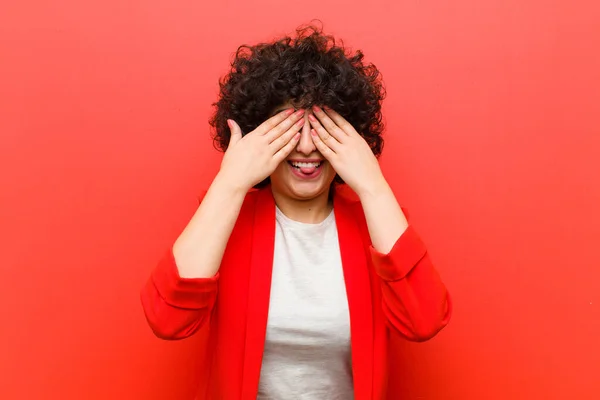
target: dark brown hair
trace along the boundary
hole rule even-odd
[[[287,36],[269,43],[263,43],[252,46],[243,45],[238,48],[229,72],[220,82],[219,100],[214,104],[216,111],[209,122],[215,131],[213,136],[215,147],[222,151],[226,151],[230,138],[230,133],[226,119],[234,119],[245,133],[250,132],[267,119],[277,107],[290,102],[297,108],[305,108],[314,105],[327,106],[339,113],[364,137],[375,155],[379,156],[383,148],[381,104],[385,94],[379,71],[374,65],[363,63],[364,56],[361,51],[349,52],[331,36],[325,35],[321,29],[311,25],[297,29],[295,38]]]

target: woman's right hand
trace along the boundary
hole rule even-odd
[[[284,161],[297,145],[301,135],[299,131],[304,124],[304,110],[298,110],[288,109],[277,114],[264,122],[254,130],[242,137],[242,131],[238,124],[230,119],[228,123],[231,133],[230,143],[224,155],[219,173],[220,177],[237,188],[247,191],[271,175],[280,163]]]

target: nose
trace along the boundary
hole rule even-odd
[[[296,148],[296,151],[306,156],[310,156],[312,154],[316,151],[316,147],[311,137],[310,132],[312,128],[309,121],[308,116],[313,113],[311,109],[307,109],[304,116],[305,122],[301,130],[301,136]]]

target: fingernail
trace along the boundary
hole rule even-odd
[[[233,128],[232,120],[228,119],[227,122],[228,125],[230,129]]]
[[[296,122],[296,125],[299,127],[303,126],[305,122],[305,120],[304,119],[300,119],[300,120]]]
[[[296,116],[300,117],[300,116],[304,115],[305,111],[304,109],[301,109],[296,112]]]
[[[293,114],[295,110],[293,109],[295,108],[290,108],[285,111],[285,115],[289,116],[289,115]]]
[[[317,120],[315,116],[311,114],[309,116],[309,120],[313,122],[317,122]]]
[[[314,105],[313,108],[314,111],[317,112],[321,112],[322,110],[316,105]]]
[[[299,132],[294,136],[294,140],[299,140],[299,139],[301,135],[301,133]]]
[[[317,136],[317,133],[315,129],[312,129],[311,131],[311,135],[313,136]]]

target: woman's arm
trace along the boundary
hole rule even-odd
[[[381,174],[381,182],[375,183],[371,186],[361,192],[357,192],[361,201],[367,222],[369,233],[373,247],[378,251],[382,253],[388,253],[400,237],[406,230],[409,226],[408,222],[391,189]]]
[[[157,336],[167,339],[180,339],[191,335],[209,320],[216,299],[218,286],[218,272],[228,242],[235,225],[248,190],[271,174],[295,147],[299,138],[298,130],[303,126],[302,111],[294,112],[290,109],[273,116],[253,131],[244,136],[239,126],[232,120],[228,121],[231,132],[229,145],[223,159],[219,173],[214,180],[196,212],[171,249],[154,270],[151,277],[142,291],[141,298],[147,320]]]
[[[173,246],[173,255],[180,278],[210,278],[216,275],[218,270],[228,241],[238,216],[247,191],[242,188],[237,188],[218,175],[213,182],[194,215]]]
[[[414,229],[410,226],[389,185],[384,180],[369,190],[359,194],[364,212],[372,245],[370,251],[375,270],[381,279],[384,312],[391,326],[409,340],[422,341],[432,338],[450,321],[451,305],[447,291],[431,261],[424,244]]]
[[[209,319],[216,299],[218,286],[218,272],[226,246],[238,216],[246,193],[229,186],[227,181],[217,175],[194,215],[174,245],[157,265],[141,294],[141,300],[148,323],[155,334],[160,338],[174,340],[189,337],[203,326]]]
[[[173,251],[180,275],[186,278],[210,278],[217,272],[226,246],[240,211],[245,196],[248,190],[269,176],[296,146],[299,138],[298,132],[304,122],[301,118],[304,113],[303,109],[294,113],[292,108],[270,118],[253,131],[244,136],[236,121],[228,120],[231,131],[231,139],[223,160],[219,174],[211,186],[202,204],[173,247]]]
[[[325,112],[319,107],[315,106],[309,118],[312,128],[312,137],[316,147],[329,161],[340,176],[355,192],[361,200],[372,245],[369,250],[376,271],[382,282],[383,307],[389,322],[398,331],[410,340],[425,340],[433,336],[448,322],[451,308],[446,289],[429,259],[425,247],[409,224],[384,177],[371,147],[349,122],[336,112],[330,109]]]

